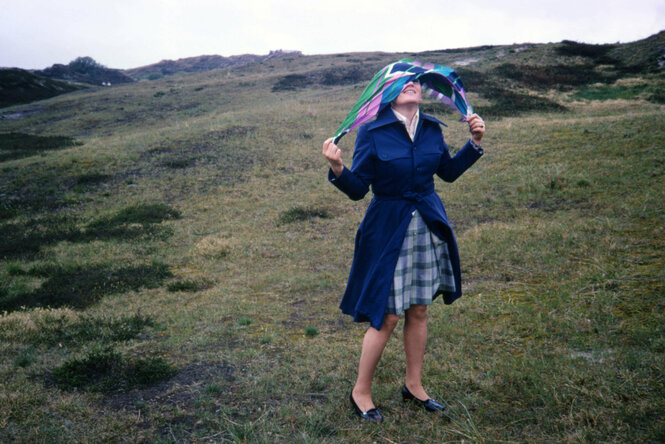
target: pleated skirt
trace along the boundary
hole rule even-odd
[[[401,315],[413,305],[430,305],[437,295],[455,291],[455,284],[452,266],[450,261],[447,243],[432,233],[427,226],[417,210],[413,214],[404,239],[394,273],[393,281],[385,313]]]

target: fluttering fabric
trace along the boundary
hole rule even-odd
[[[454,272],[450,259],[446,242],[432,233],[418,211],[414,210],[411,220],[407,228],[394,272],[393,282],[387,302],[386,313],[401,315],[413,305],[428,305],[432,304],[434,297],[442,294],[455,292]]]
[[[464,122],[473,112],[472,107],[467,100],[462,80],[454,70],[444,66],[403,59],[386,66],[374,76],[346,118],[341,124],[334,137],[335,145],[347,133],[373,118],[381,110],[398,97],[406,83],[417,80],[421,83],[423,90],[423,95],[439,101],[450,108],[459,111]]]

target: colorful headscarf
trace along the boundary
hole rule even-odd
[[[423,88],[423,96],[427,95],[462,114],[462,121],[466,120],[473,112],[472,106],[467,101],[462,81],[456,72],[450,68],[444,66],[403,59],[386,66],[375,75],[335,134],[334,139],[335,144],[347,133],[373,118],[380,111],[398,97],[406,83],[415,80],[419,80]]]

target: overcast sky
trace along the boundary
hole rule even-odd
[[[485,45],[557,42],[566,39],[590,43],[630,42],[641,39],[665,29],[665,0],[409,0],[233,0],[0,0],[0,66],[41,69],[56,63],[67,63],[79,56],[89,56],[108,67],[126,69],[155,63],[164,59],[175,59],[207,54],[234,55],[246,53],[263,54],[276,49],[299,50],[306,54],[369,51],[419,51]]]

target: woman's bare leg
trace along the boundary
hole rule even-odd
[[[396,315],[386,314],[380,331],[370,327],[364,337],[361,355],[359,363],[357,380],[353,389],[352,394],[353,398],[360,409],[364,412],[375,407],[372,401],[371,389],[373,376],[386,344],[400,317]]]
[[[406,379],[405,383],[408,390],[418,399],[425,400],[429,398],[422,385],[422,371],[424,356],[427,340],[427,305],[412,305],[405,313],[404,335],[403,335],[406,360]]]

